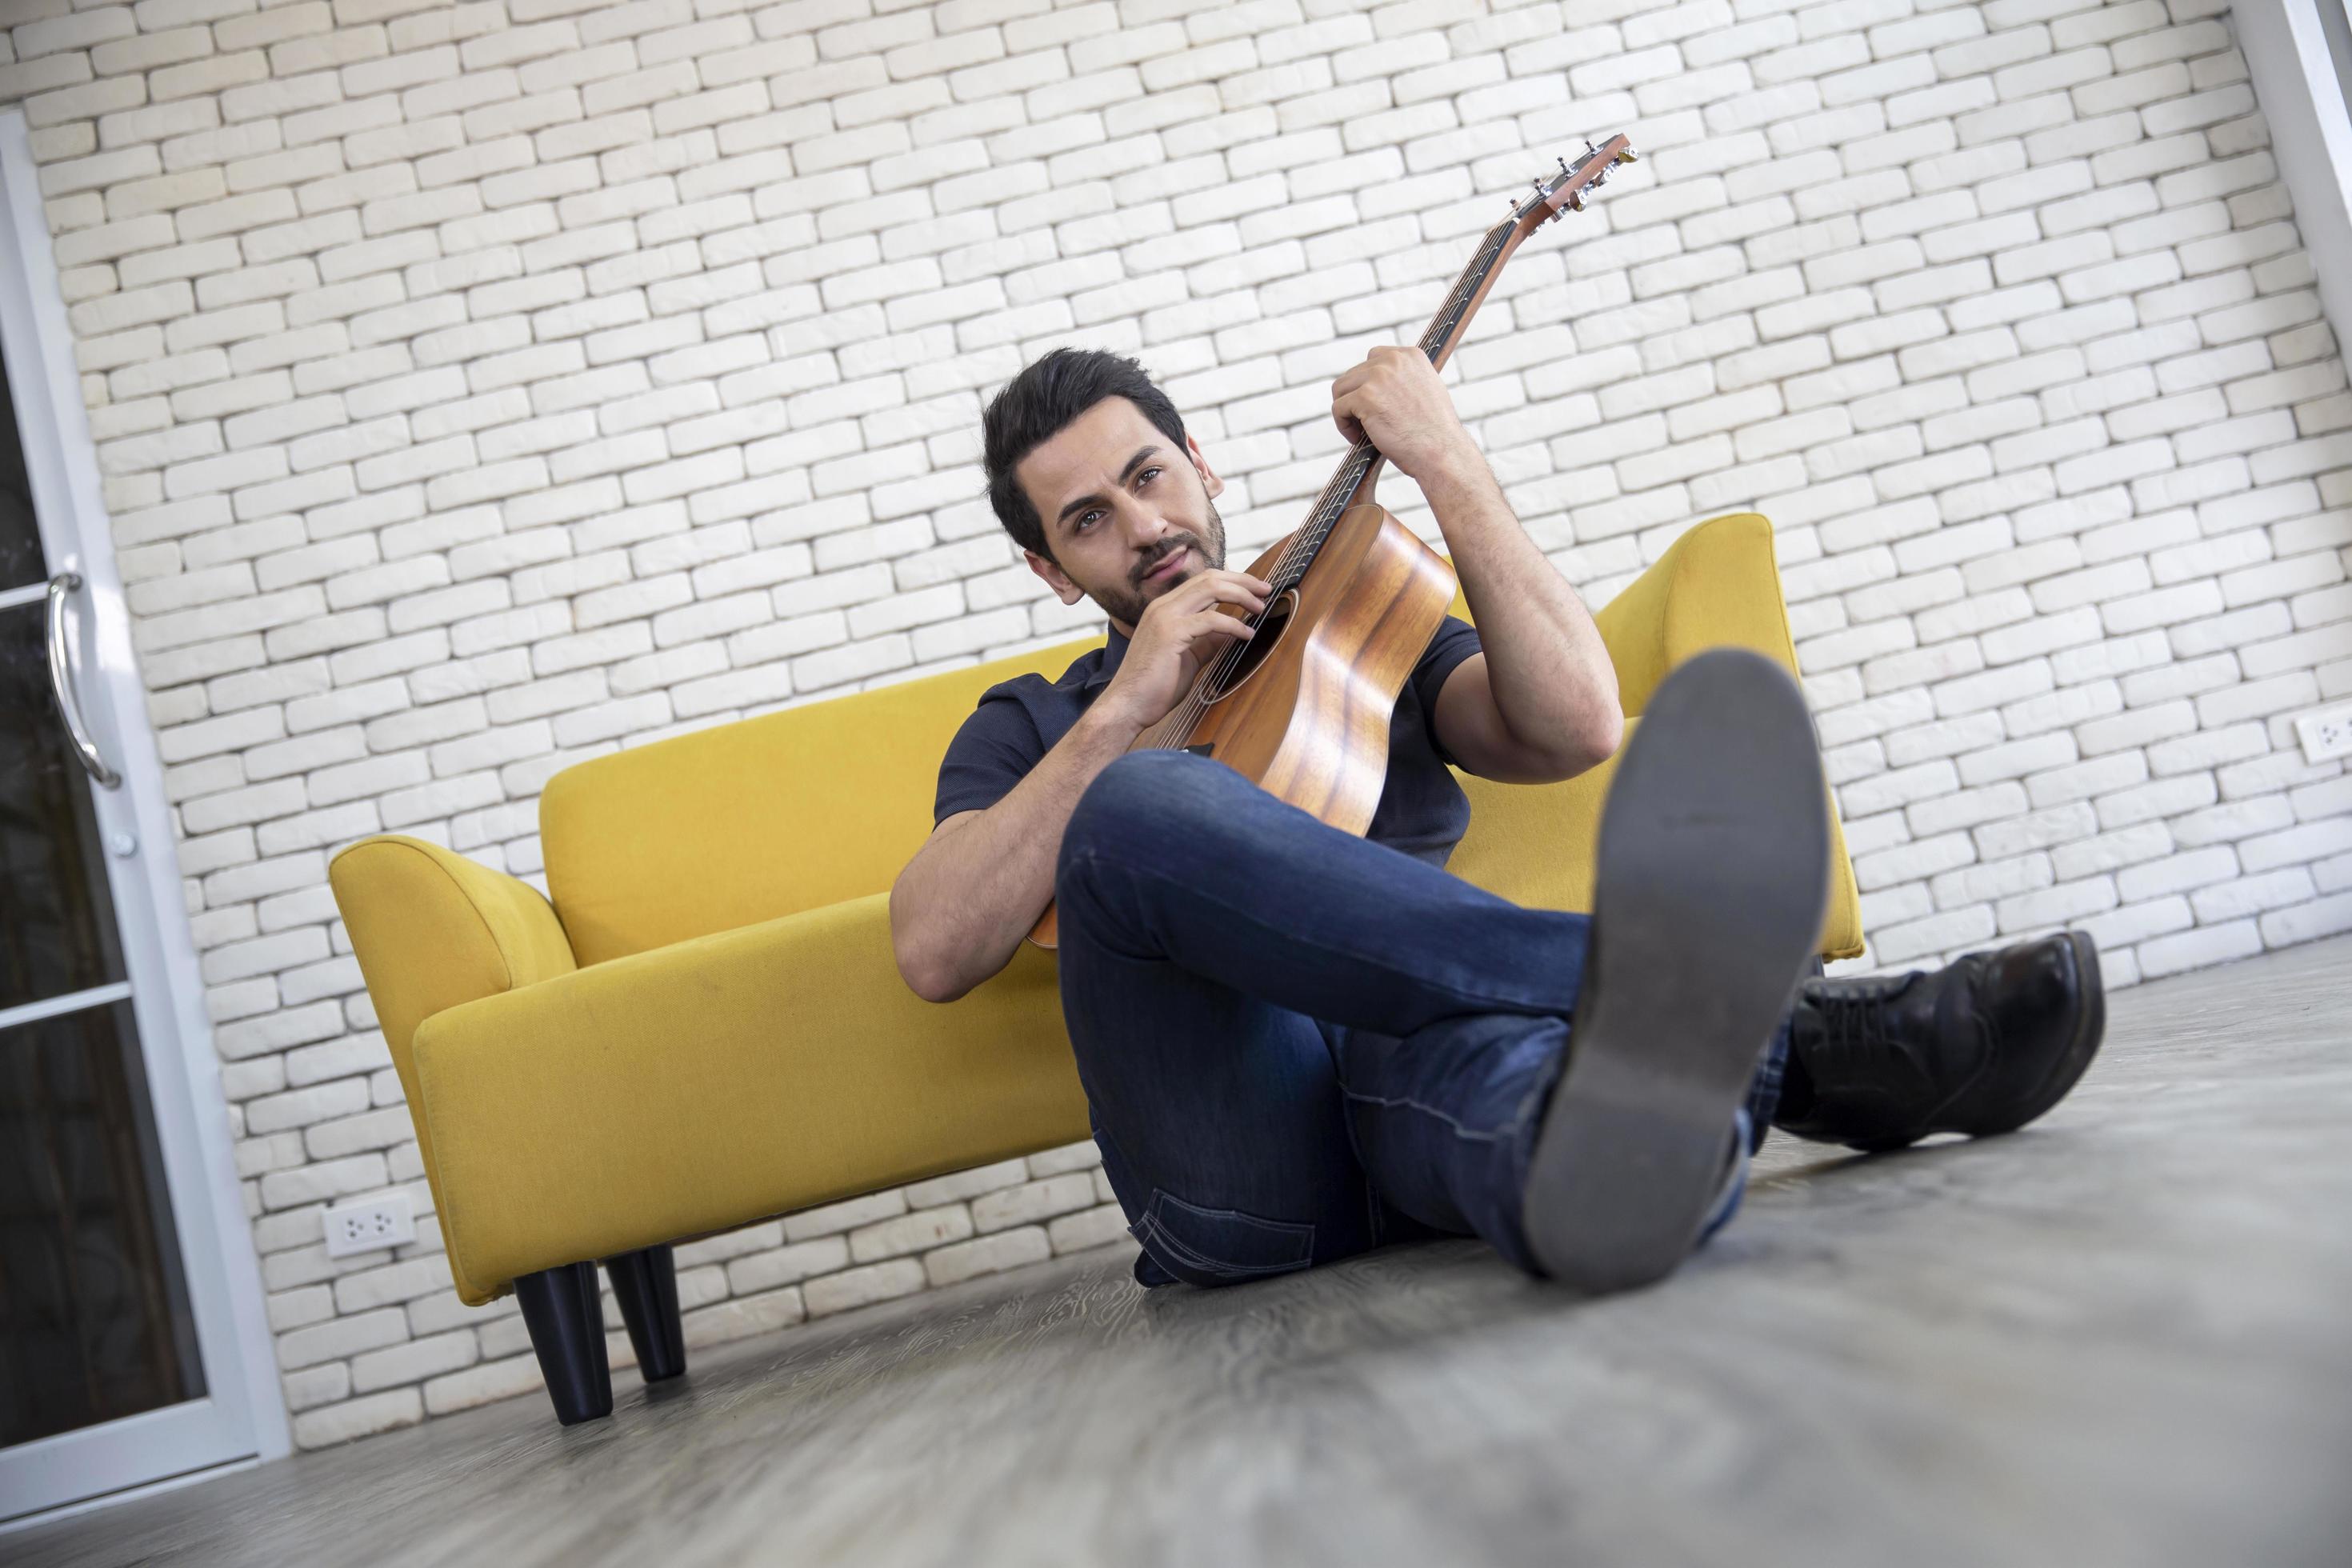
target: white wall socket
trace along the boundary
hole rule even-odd
[[[2352,703],[2344,703],[2299,717],[2296,725],[2306,761],[2315,763],[2352,754]]]
[[[340,1257],[413,1242],[415,1238],[415,1223],[406,1194],[395,1194],[389,1196],[328,1208],[324,1215],[326,1247],[330,1257]]]

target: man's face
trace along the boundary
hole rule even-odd
[[[1221,519],[1211,501],[1223,488],[1189,434],[1183,447],[1176,448],[1134,404],[1120,395],[1103,399],[1016,464],[1014,475],[1037,511],[1058,564],[1024,551],[1029,565],[1067,605],[1090,596],[1130,638],[1147,604],[1205,569],[1225,564],[1225,539]]]

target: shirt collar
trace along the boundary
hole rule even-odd
[[[1082,689],[1091,690],[1107,685],[1118,669],[1130,639],[1113,626],[1108,628],[1107,641],[1097,668],[1084,683]]]

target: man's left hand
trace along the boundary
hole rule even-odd
[[[1423,486],[1477,461],[1475,447],[1458,417],[1436,367],[1418,346],[1381,345],[1371,348],[1363,363],[1341,374],[1333,384],[1333,414],[1340,433],[1351,445],[1368,437],[1387,462]]]

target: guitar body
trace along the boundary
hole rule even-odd
[[[1144,731],[1132,749],[1177,746],[1213,757],[1328,825],[1361,836],[1371,821],[1386,783],[1391,725],[1399,694],[1451,607],[1458,583],[1451,566],[1383,508],[1363,500],[1346,510],[1297,584],[1269,605],[1241,659],[1213,655],[1198,688],[1208,699],[1198,712],[1182,703],[1170,718],[1178,724],[1192,714],[1188,733],[1177,735],[1169,720]],[[1050,902],[1028,938],[1043,948],[1057,945],[1056,907]],[[1291,539],[1286,535],[1249,567],[1250,574],[1271,581]]]

